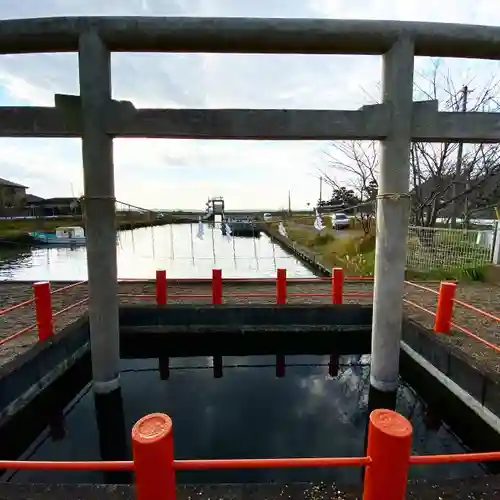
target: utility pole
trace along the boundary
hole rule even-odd
[[[457,152],[456,168],[455,175],[455,179],[453,185],[452,194],[453,198],[452,211],[451,225],[453,228],[456,224],[457,212],[458,205],[459,206],[457,197],[459,196],[459,184],[462,185],[462,183],[460,179],[462,174],[463,146],[463,142],[459,142]],[[469,90],[467,84],[461,89],[462,97],[462,105],[461,112],[465,113],[467,110],[467,103]],[[465,202],[467,205],[467,198]],[[466,205],[464,208],[467,209]]]
[[[292,213],[291,206],[291,192],[289,189],[288,194],[288,209],[290,215]]]
[[[319,201],[321,204],[322,198],[322,192],[323,182],[323,178],[321,175],[319,179],[320,180],[319,195]]]

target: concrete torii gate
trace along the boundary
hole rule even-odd
[[[393,401],[397,389],[409,200],[409,147],[411,141],[500,142],[500,116],[495,113],[470,113],[438,112],[436,101],[417,104],[412,102],[414,56],[428,56],[500,59],[500,27],[415,22],[297,19],[209,18],[82,17],[8,20],[0,22],[0,54],[79,51],[80,96],[56,96],[55,107],[0,107],[0,137],[82,137],[82,145],[87,222],[87,243],[90,298],[89,303],[94,389],[96,393],[110,393],[119,388],[119,341],[114,182],[112,143],[114,137],[201,138],[206,139],[331,140],[350,139],[382,141],[382,156],[377,207],[377,233],[371,379],[371,390]],[[380,105],[368,106],[356,111],[311,110],[181,109],[135,109],[131,103],[122,103],[111,100],[110,51],[156,52],[351,54],[383,55],[383,99]]]

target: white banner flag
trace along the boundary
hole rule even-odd
[[[317,216],[314,223],[314,228],[319,231],[323,230],[325,226],[324,227],[323,222],[320,216]]]
[[[201,217],[199,217],[198,227],[198,231],[197,236],[199,239],[203,240],[204,234],[204,225],[201,219]]]

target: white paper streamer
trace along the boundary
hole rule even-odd
[[[286,229],[282,221],[281,223],[280,221],[279,225],[278,230],[281,235],[285,237],[288,237]]]
[[[201,219],[201,217],[199,217],[198,227],[198,231],[197,236],[199,239],[203,240],[204,234],[204,225]]]
[[[320,215],[316,212],[316,218],[314,222],[314,228],[319,231],[323,230],[325,226],[324,225]]]

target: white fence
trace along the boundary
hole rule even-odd
[[[421,271],[461,269],[472,268],[494,262],[498,264],[500,243],[500,225],[497,225],[486,230],[470,229],[426,228],[428,227],[409,226],[408,234],[407,269]]]

